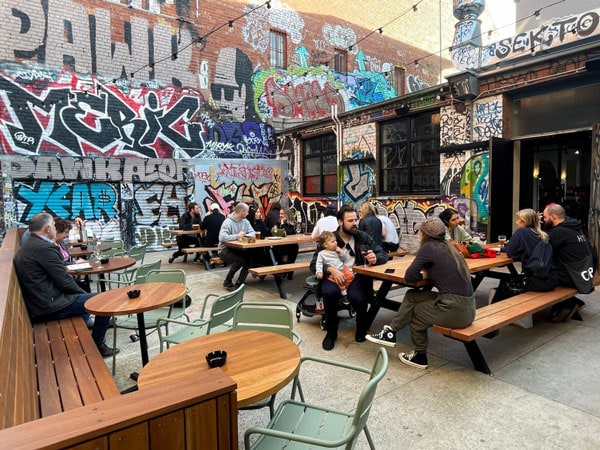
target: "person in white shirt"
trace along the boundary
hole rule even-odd
[[[330,204],[323,210],[324,217],[320,218],[316,223],[310,236],[316,241],[320,236],[323,231],[328,231],[332,232],[337,230],[338,226],[338,222],[336,216],[337,210],[335,205]]]
[[[399,246],[399,237],[396,229],[394,225],[387,215],[379,215],[377,216],[382,223],[382,247],[389,253],[398,250]]]

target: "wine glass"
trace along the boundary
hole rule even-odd
[[[368,267],[368,261],[366,258],[367,255],[370,249],[371,248],[367,245],[363,244],[364,245],[360,245],[359,249],[364,260],[364,266],[365,268]]]
[[[96,261],[100,264],[98,267],[98,268],[102,268],[101,262],[101,242],[99,241],[97,241],[93,251],[94,257]]]

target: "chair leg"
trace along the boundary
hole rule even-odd
[[[369,444],[371,450],[375,450],[375,446],[373,442],[372,438],[366,424],[365,425],[363,430],[364,432],[366,437]]]
[[[269,413],[270,417],[268,418],[272,419],[274,415],[274,406],[275,402],[276,394],[273,394],[270,399],[269,402]]]

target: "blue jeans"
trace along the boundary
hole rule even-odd
[[[78,295],[74,303],[63,309],[48,316],[47,319],[60,319],[72,317],[81,316],[86,323],[90,316],[85,310],[84,305],[87,300],[97,294],[95,293],[85,293]],[[92,330],[92,337],[97,346],[99,346],[105,342],[105,335],[110,323],[110,316],[96,316]]]

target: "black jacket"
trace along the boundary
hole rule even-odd
[[[561,272],[565,271],[565,264],[583,261],[587,256],[591,254],[593,261],[593,267],[597,268],[597,256],[596,252],[591,245],[583,232],[579,221],[572,218],[567,218],[566,220],[549,230],[549,241],[553,250],[553,265],[552,272],[556,271]]]
[[[377,258],[376,265],[385,264],[388,260],[388,254],[373,238],[364,232],[358,230],[357,234],[354,236],[355,244],[354,248],[352,250],[355,255],[355,264],[360,265],[364,264],[364,259],[360,251],[360,245],[368,245],[371,250],[375,253]],[[319,243],[310,264],[310,269],[313,274],[316,273],[316,263],[318,254],[322,249]],[[339,235],[339,229],[334,232],[336,238],[338,247],[342,248],[346,245]],[[327,267],[323,266],[323,273],[327,273]]]
[[[33,233],[19,250],[14,259],[14,264],[27,309],[31,318],[41,317],[61,310],[74,303],[78,295],[86,292],[78,286],[72,276],[68,273],[57,245],[46,241]]]

